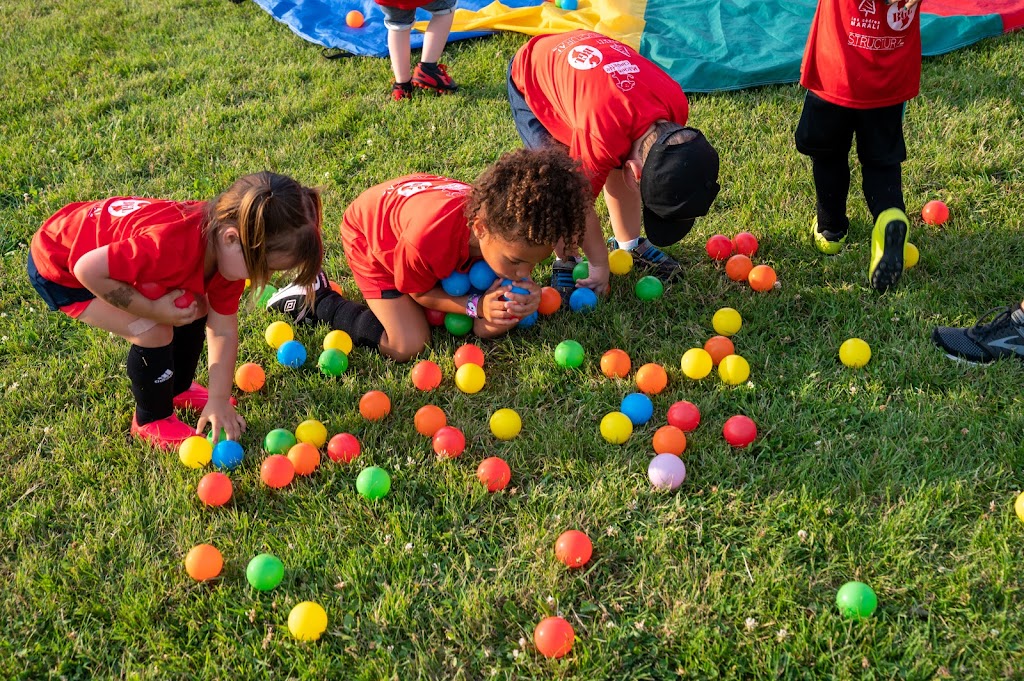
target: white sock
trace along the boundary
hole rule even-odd
[[[617,241],[618,248],[623,250],[630,251],[634,250],[639,244],[640,239],[639,237],[628,241]]]

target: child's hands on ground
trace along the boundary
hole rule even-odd
[[[506,293],[506,309],[518,320],[526,317],[536,311],[539,307],[541,297],[540,288],[535,282],[529,279],[524,279],[513,283],[515,286],[528,291],[528,294],[523,294],[512,292]]]
[[[146,317],[158,323],[177,327],[191,323],[205,314],[206,301],[204,296],[201,307],[198,301],[194,299],[187,307],[178,307],[174,302],[186,292],[181,289],[176,289],[152,301],[152,312]]]
[[[589,276],[576,282],[577,287],[587,287],[593,289],[598,295],[605,295],[609,289],[609,283],[610,271],[608,265],[599,265],[589,262]]]
[[[497,280],[481,298],[478,315],[488,323],[503,326],[511,326],[517,323],[518,319],[508,311],[505,296],[511,291],[511,286],[501,286]]]
[[[213,434],[213,444],[217,443],[222,427],[229,440],[238,440],[246,428],[245,418],[238,414],[227,398],[220,400],[211,397],[199,418],[197,425],[197,432],[203,433],[207,425],[211,427]]]

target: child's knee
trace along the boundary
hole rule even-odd
[[[172,343],[174,335],[174,327],[163,324],[157,324],[147,329],[138,328],[138,332],[133,334],[127,338],[132,344],[147,348],[155,348],[167,346]],[[139,322],[147,322],[150,320],[145,320],[140,317]]]
[[[380,344],[380,349],[383,354],[398,362],[408,362],[423,351],[429,338],[429,326],[426,331],[414,329],[392,334],[386,332]]]
[[[514,327],[503,326],[499,326],[489,323],[485,320],[481,319],[477,319],[474,323],[473,331],[474,335],[480,338],[487,339],[496,338],[506,334]]]

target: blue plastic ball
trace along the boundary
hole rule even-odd
[[[653,404],[649,397],[642,393],[631,393],[623,398],[619,411],[626,415],[635,426],[644,424],[650,420],[653,414]]]
[[[538,319],[538,313],[535,311],[526,317],[522,318],[518,323],[518,327],[523,329],[531,327],[535,325]]]
[[[568,11],[573,11],[578,9],[578,0],[561,0],[561,9]]]
[[[596,307],[598,302],[597,294],[592,289],[584,287],[580,287],[573,291],[570,296],[569,303],[570,308],[574,311],[588,310]]]
[[[238,442],[230,440],[220,440],[214,448],[212,454],[212,463],[214,467],[223,469],[232,470],[242,463],[244,456],[244,449]]]
[[[462,296],[469,292],[470,288],[470,279],[469,275],[459,272],[454,272],[447,277],[441,280],[442,287],[446,293],[452,296]]]
[[[503,279],[500,284],[502,286],[511,286],[510,292],[522,295],[529,295],[529,291],[526,289],[521,287],[515,286],[513,281],[508,279]]]
[[[307,356],[306,350],[302,344],[298,341],[293,340],[283,343],[278,349],[277,358],[280,363],[290,368],[297,368],[301,366],[305,363]]]
[[[485,291],[490,288],[497,276],[491,267],[483,260],[479,260],[472,265],[469,271],[469,276],[470,282],[473,288],[479,291]]]

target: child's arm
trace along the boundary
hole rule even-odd
[[[200,433],[204,431],[207,424],[211,425],[215,444],[219,437],[221,428],[225,429],[228,439],[237,440],[246,427],[245,420],[238,414],[230,403],[231,389],[235,364],[237,359],[238,337],[237,314],[221,315],[211,308],[207,320],[207,333],[209,368],[209,398],[197,424],[197,429]]]
[[[508,311],[509,301],[504,299],[505,294],[511,290],[511,286],[501,286],[496,282],[487,292],[480,296],[477,313],[479,318],[491,323],[502,324],[511,326],[518,322],[518,318]],[[452,296],[446,293],[442,287],[437,286],[433,289],[424,293],[411,294],[412,298],[421,306],[428,309],[461,314],[467,314],[467,306],[470,296]]]
[[[596,293],[601,294],[607,293],[609,286],[609,278],[608,251],[604,239],[599,219],[592,205],[590,205],[587,213],[586,230],[581,247],[589,262],[589,277],[577,281],[577,286],[585,286],[593,289]]]

